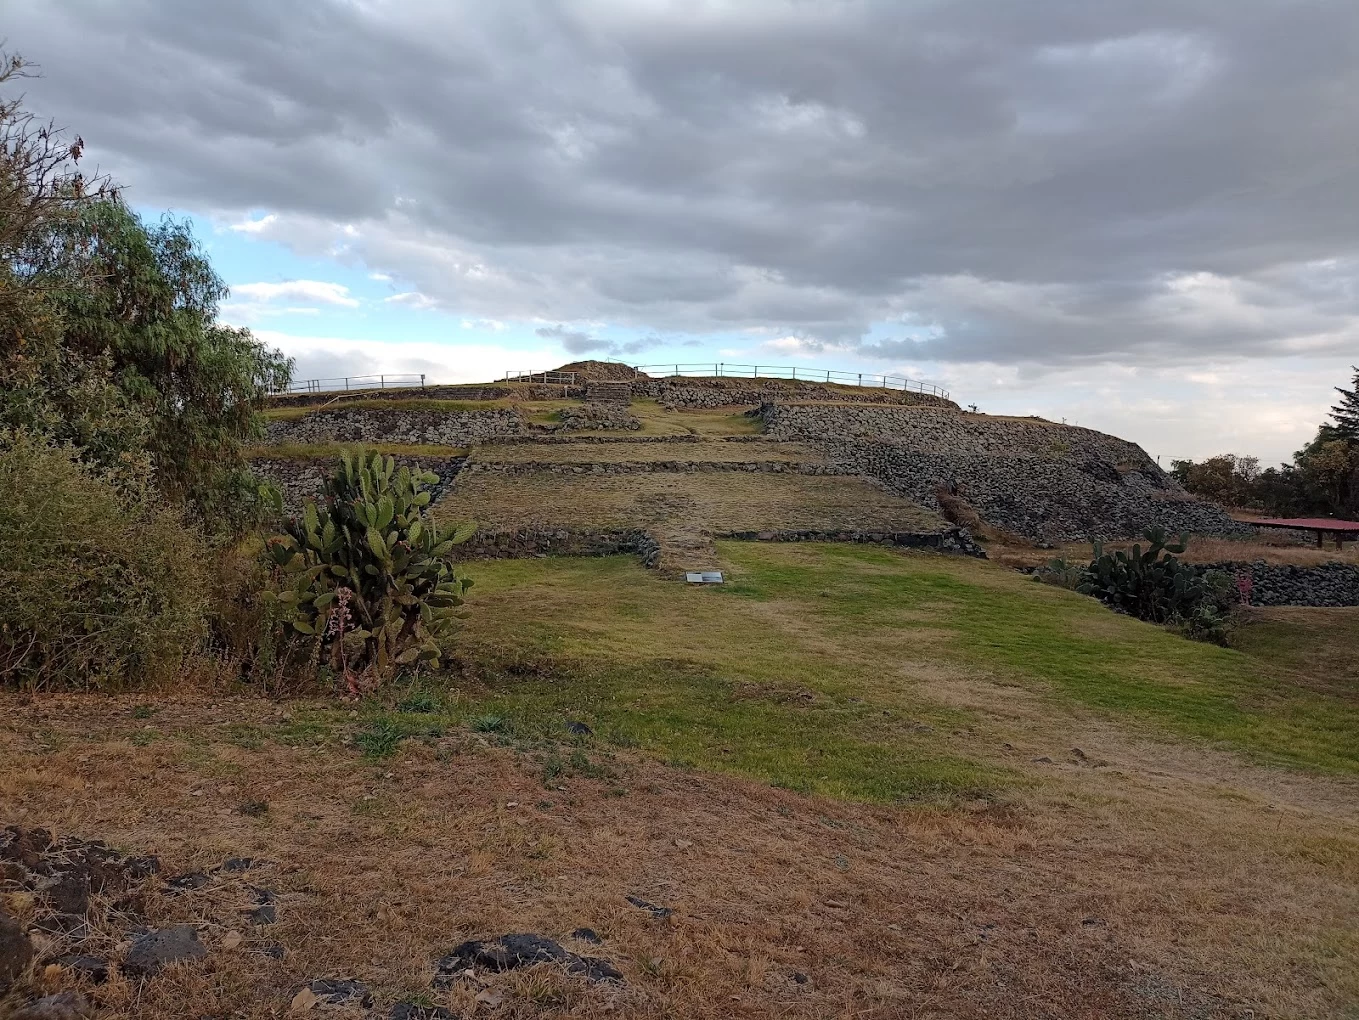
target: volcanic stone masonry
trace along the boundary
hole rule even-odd
[[[285,513],[293,514],[299,513],[305,500],[320,494],[323,478],[335,469],[335,460],[328,458],[287,459],[263,457],[253,460],[252,467],[257,473],[277,485],[282,494]],[[462,467],[466,457],[434,458],[397,456],[394,460],[397,466],[430,471],[438,476],[438,482],[430,486],[431,500],[437,500]]]
[[[945,485],[973,505],[987,523],[1039,541],[1138,538],[1148,526],[1213,535],[1243,535],[1250,532],[1215,505],[1192,498],[1135,444],[1091,430],[1034,420],[986,417],[941,408],[789,403],[764,405],[761,409],[770,437],[819,444],[831,461],[883,481],[889,488],[931,508],[938,508],[937,489]]]
[[[1232,562],[1213,564],[1211,568],[1223,570],[1238,576],[1249,573],[1251,580],[1250,603],[1259,606],[1290,606],[1335,607],[1359,606],[1359,565],[1335,562],[1313,566],[1279,565],[1258,561],[1251,563]]]
[[[464,447],[474,442],[523,434],[527,430],[524,419],[517,409],[509,408],[464,411],[450,410],[407,411],[395,410],[364,410],[347,408],[311,412],[300,418],[270,421],[267,426],[266,441],[270,443],[364,443],[437,444]]]
[[[745,381],[726,378],[668,378],[654,379],[640,378],[632,383],[632,392],[636,396],[656,398],[665,407],[692,409],[759,405],[767,402],[808,401],[836,401],[877,405],[957,407],[951,400],[931,394],[894,389],[865,387],[859,388],[836,387],[797,380],[778,379]]]

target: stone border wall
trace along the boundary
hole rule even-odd
[[[669,443],[673,444],[723,442],[752,442],[756,443],[777,442],[761,434],[724,436],[708,436],[689,433],[673,435],[608,436],[585,434],[556,434],[546,433],[499,437],[486,441],[499,445],[540,444],[544,445]]]
[[[953,401],[931,394],[873,387],[844,387],[787,379],[740,379],[721,377],[682,377],[674,378],[636,379],[631,386],[634,396],[655,398],[668,408],[701,409],[764,404],[773,401],[830,401],[881,405],[885,404],[958,408]]]
[[[951,527],[939,532],[912,532],[829,530],[732,531],[719,533],[713,537],[740,540],[782,542],[833,542],[870,543],[969,555],[986,559],[986,552],[974,542],[966,528]]]
[[[346,408],[316,411],[296,420],[275,420],[267,423],[266,442],[307,444],[322,443],[386,443],[431,444],[465,447],[479,441],[524,435],[529,428],[518,410],[511,408],[470,411],[434,411],[366,410]]]
[[[516,398],[522,400],[543,400],[560,399],[564,396],[576,396],[583,392],[583,388],[552,385],[516,384],[484,384],[430,385],[425,387],[371,388],[310,393],[280,394],[267,398],[267,405],[273,407],[294,407],[321,406],[337,400],[351,401],[428,399],[482,401]]]
[[[513,559],[552,556],[602,556],[637,553],[646,567],[658,566],[662,545],[654,535],[642,529],[579,529],[530,527],[500,531],[479,532],[461,546],[455,547],[454,559],[461,562],[483,559]],[[985,558],[985,552],[974,543],[966,529],[949,528],[939,532],[914,532],[819,530],[737,531],[716,533],[714,539],[784,542],[842,542],[867,543],[926,550]]]
[[[291,515],[300,512],[304,501],[319,494],[325,476],[335,470],[337,461],[333,458],[288,459],[261,457],[252,460],[251,467],[257,474],[277,485],[282,493],[285,513]],[[430,487],[431,503],[436,502],[456,477],[464,465],[466,458],[430,458],[394,456],[397,466],[430,471],[439,476],[438,482]]]
[[[659,557],[660,544],[651,534],[641,529],[577,529],[538,527],[530,527],[501,531],[479,531],[464,544],[454,547],[453,560],[460,561],[483,559],[515,559],[548,556],[603,556],[623,554],[639,554],[646,566],[654,566]]]
[[[1252,581],[1251,604],[1256,606],[1359,607],[1359,565],[1336,561],[1314,566],[1281,565],[1256,562],[1226,562],[1207,565],[1211,569],[1223,570],[1237,576],[1249,571]]]
[[[562,408],[560,412],[560,431],[612,431],[641,430],[642,424],[628,409],[627,404],[601,402],[577,407]]]
[[[507,475],[526,475],[538,473],[614,475],[629,474],[727,472],[780,473],[811,475],[858,475],[842,465],[814,462],[768,461],[629,461],[607,462],[513,461],[483,461],[472,459],[462,469],[468,473],[486,472]]]

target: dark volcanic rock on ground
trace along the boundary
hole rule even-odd
[[[499,972],[540,963],[554,963],[562,966],[571,974],[581,976],[591,981],[622,981],[622,974],[608,962],[597,958],[580,956],[565,949],[555,941],[541,934],[507,934],[497,939],[483,941],[473,940],[463,943],[436,962],[436,973],[433,983],[436,987],[448,987],[465,971],[480,968]]]
[[[165,966],[177,962],[201,958],[207,956],[207,948],[199,941],[197,929],[191,924],[182,924],[148,933],[137,939],[127,953],[122,964],[122,970],[131,976],[150,977],[160,972]]]
[[[0,994],[8,989],[23,973],[33,958],[33,947],[31,941],[17,920],[0,910]]]

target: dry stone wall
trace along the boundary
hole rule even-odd
[[[561,431],[611,431],[640,430],[642,424],[628,409],[626,405],[614,403],[594,403],[576,407],[563,408],[560,412]]]
[[[1250,603],[1259,606],[1359,607],[1359,566],[1337,561],[1314,566],[1278,565],[1257,561],[1252,563],[1232,562],[1213,564],[1210,569],[1220,569],[1238,576],[1248,573],[1251,578]]]
[[[986,557],[985,551],[978,546],[965,528],[952,527],[939,532],[905,532],[846,530],[792,530],[723,532],[714,537],[747,540],[782,542],[828,542],[832,541],[879,544],[963,554],[982,558]]]
[[[269,405],[275,407],[320,406],[340,399],[347,401],[432,399],[447,400],[482,401],[515,398],[522,400],[542,400],[559,399],[566,395],[578,395],[579,389],[560,385],[492,384],[472,384],[468,385],[432,385],[424,387],[374,388],[275,395],[269,398]]]
[[[976,508],[987,523],[1040,541],[1135,538],[1151,524],[1201,534],[1238,535],[1247,532],[1216,505],[1191,498],[1135,444],[1091,430],[1029,420],[986,417],[933,408],[873,407],[838,404],[770,404],[760,409],[772,438],[820,444],[832,462],[882,480],[889,488],[931,508],[939,508],[935,493],[940,484],[951,487]]]
[[[510,530],[477,532],[465,543],[454,548],[454,560],[531,558],[551,555],[572,556],[600,556],[624,554],[639,554],[646,566],[654,566],[658,558],[660,546],[656,538],[642,529],[596,529],[523,528]]]
[[[471,460],[462,469],[468,473],[486,472],[508,475],[530,475],[542,473],[612,475],[662,473],[731,472],[819,475],[859,475],[857,471],[843,465],[827,463],[759,460],[755,461],[705,461],[682,460],[648,461],[489,461]]]
[[[347,409],[315,411],[297,419],[270,421],[265,435],[267,443],[392,443],[466,446],[479,441],[522,435],[529,431],[524,419],[513,407],[471,411],[442,411],[363,410]]]
[[[252,460],[252,468],[259,475],[277,485],[282,493],[285,513],[291,515],[300,512],[304,501],[319,494],[324,477],[335,471],[336,463],[332,458],[300,459],[266,458]],[[430,487],[433,500],[437,500],[457,475],[465,462],[465,458],[394,457],[396,465],[433,472],[438,476],[438,482]]]
[[[837,387],[796,380],[737,380],[726,378],[689,378],[649,379],[641,378],[632,384],[633,395],[654,398],[667,407],[693,409],[754,405],[775,401],[842,401],[855,403],[921,406],[958,407],[952,401],[931,394],[873,387]]]

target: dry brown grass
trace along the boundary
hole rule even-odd
[[[524,443],[482,444],[475,449],[475,460],[488,463],[508,462],[583,463],[653,462],[659,461],[730,462],[776,461],[783,462],[824,463],[825,454],[804,444],[785,442],[735,442],[678,440],[674,442],[558,443]]]
[[[779,529],[875,529],[909,531],[937,531],[945,525],[941,518],[917,505],[890,493],[867,480],[854,477],[735,472],[655,473],[624,475],[543,473],[511,476],[480,472],[461,476],[434,506],[435,514],[445,519],[472,519],[493,530],[534,525],[552,527],[642,527],[670,524],[711,531]]]
[[[152,923],[197,922],[211,951],[207,960],[138,986],[121,978],[88,990],[109,1017],[169,1020],[190,1016],[277,1017],[304,982],[321,975],[362,978],[375,990],[379,1007],[428,989],[432,960],[465,938],[528,930],[561,937],[581,924],[596,928],[627,983],[593,987],[544,968],[490,979],[506,996],[495,1016],[669,1018],[1204,1017],[1336,1015],[1359,989],[1344,968],[1357,947],[1334,940],[1357,905],[1354,807],[1320,814],[1286,788],[1241,786],[1242,766],[1226,760],[1206,774],[1201,754],[1162,752],[1093,726],[1074,737],[1048,734],[1037,710],[1010,716],[1022,736],[995,753],[1034,773],[1032,790],[1005,806],[984,802],[959,812],[846,805],[618,755],[615,779],[564,779],[548,790],[516,750],[461,731],[379,763],[334,746],[240,745],[233,732],[277,726],[282,708],[252,699],[163,704],[151,724],[134,719],[131,699],[52,697],[26,703],[7,697],[0,734],[2,816],[162,855],[170,872],[214,866],[227,856],[249,854],[275,863],[248,878],[278,893],[279,924],[255,929],[242,923],[240,888],[220,879],[204,893],[149,896],[144,908]],[[676,908],[673,919],[658,922],[625,902],[631,894]],[[487,1014],[465,986],[441,1000],[470,1016]],[[247,797],[269,803],[258,819],[236,809]],[[259,954],[266,940],[287,948],[281,962]],[[246,937],[238,950],[221,947],[232,929]],[[1056,750],[1079,738],[1083,760]],[[48,990],[72,983],[54,974]]]

